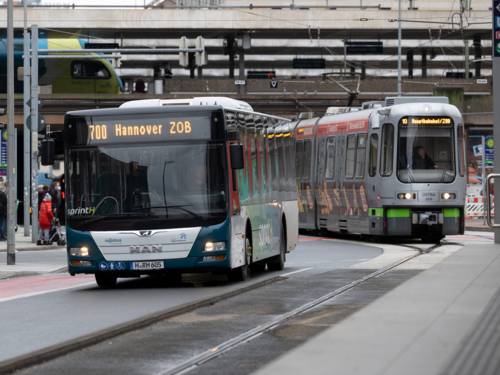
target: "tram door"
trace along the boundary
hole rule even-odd
[[[298,192],[299,208],[299,218],[300,228],[307,229],[316,229],[315,220],[315,201],[313,168],[314,164],[314,154],[313,139],[312,138],[301,140],[296,142],[296,163]]]
[[[316,219],[315,226],[320,229],[327,227],[327,219],[329,207],[328,202],[328,193],[325,179],[325,175],[327,160],[327,155],[326,148],[327,138],[319,138],[318,141],[317,160],[315,178]]]

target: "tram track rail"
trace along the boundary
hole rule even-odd
[[[379,277],[404,264],[422,255],[427,254],[442,246],[453,245],[456,243],[443,242],[424,249],[417,246],[406,244],[400,244],[399,246],[408,248],[417,251],[415,253],[379,269],[317,298],[294,309],[282,314],[267,322],[259,325],[236,336],[206,350],[166,370],[155,373],[155,375],[176,375],[185,374],[200,367],[204,364],[219,357],[228,352],[257,338],[265,333],[270,331],[299,316],[316,308],[335,297],[339,296],[372,279]]]
[[[277,282],[284,281],[294,274],[310,270],[310,267],[282,274],[278,274],[269,278],[211,297],[166,310],[157,312],[89,335],[71,340],[18,357],[0,363],[0,373],[10,373],[35,366],[48,361],[55,360],[76,351],[82,350],[99,344],[105,341],[193,311],[201,308],[210,306],[223,301]],[[420,247],[410,244],[398,244],[398,246],[413,250],[414,253],[335,289],[319,297],[252,328],[227,340],[166,369],[155,373],[157,375],[183,374],[200,367],[204,364],[219,357],[225,353],[257,338],[263,334],[274,329],[336,297],[341,295],[370,280],[385,274],[403,264],[444,245],[449,245],[454,243],[443,242],[443,243],[425,248]]]

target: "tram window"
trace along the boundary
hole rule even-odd
[[[304,156],[303,160],[304,164],[303,173],[303,177],[306,181],[310,181],[311,163],[312,144],[311,140],[305,140],[304,143]]]
[[[356,153],[357,139],[356,134],[352,134],[347,136],[347,143],[345,175],[346,178],[353,178],[354,176],[356,161]]]
[[[327,152],[326,173],[326,179],[328,180],[332,180],[334,179],[335,171],[335,153],[336,149],[335,144],[336,138],[334,137],[329,137],[327,143]]]
[[[102,62],[98,61],[73,61],[71,65],[72,78],[79,79],[106,79],[110,78],[110,74],[108,70]]]
[[[359,178],[363,178],[364,176],[365,170],[366,148],[366,134],[359,134],[358,137],[356,155],[356,177]]]
[[[304,156],[304,141],[296,141],[295,152],[296,153],[295,162],[296,178],[299,179],[303,176]]]
[[[368,172],[371,177],[375,176],[377,168],[378,146],[378,134],[372,134],[370,137],[370,142],[369,161]]]
[[[465,161],[464,140],[464,130],[463,126],[459,126],[457,129],[458,147],[458,151],[459,173],[462,178],[465,174]]]
[[[391,124],[384,124],[382,131],[382,147],[381,176],[388,176],[392,175],[393,169],[393,160],[394,138],[394,126]]]

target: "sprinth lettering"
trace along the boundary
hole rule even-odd
[[[148,135],[148,136],[153,135],[162,135],[162,129],[163,125],[159,124],[134,125],[128,125],[116,124],[114,125],[115,131],[115,136],[118,137],[141,136]]]

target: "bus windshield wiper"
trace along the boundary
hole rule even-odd
[[[93,224],[101,221],[107,219],[114,219],[135,218],[142,218],[147,217],[149,218],[154,217],[158,217],[158,215],[154,215],[150,213],[145,212],[143,213],[129,213],[113,214],[101,216],[94,218],[89,218],[86,222],[85,220],[85,224]]]
[[[184,204],[186,205],[170,205],[169,204],[168,209],[178,209],[183,211],[199,219],[204,219],[204,217],[193,211],[186,208],[186,207],[190,207],[193,205],[189,204]],[[167,209],[167,207],[161,206],[152,206],[149,208],[153,208],[153,209],[157,208],[161,209],[163,208]]]

